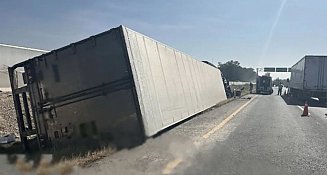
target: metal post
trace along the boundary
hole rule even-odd
[[[23,92],[22,95],[25,112],[25,115],[28,126],[28,129],[30,130],[34,129],[32,127],[31,117],[29,109],[27,97],[26,92]]]
[[[29,150],[27,137],[24,135],[25,131],[25,129],[23,117],[22,111],[19,94],[16,93],[16,89],[18,88],[16,81],[15,69],[11,68],[8,68],[8,71],[10,79],[11,86],[13,97],[14,104],[15,106],[17,121],[20,134],[21,141],[23,145],[24,151],[28,151]]]

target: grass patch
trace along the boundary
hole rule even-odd
[[[103,158],[112,154],[116,152],[117,151],[116,148],[111,147],[108,147],[94,151],[90,151],[83,155],[76,156],[72,158],[64,159],[64,161],[67,161],[72,163],[75,165],[82,167],[87,167],[92,163]]]
[[[250,92],[250,84],[246,84],[244,85],[231,85],[231,89],[234,90],[235,89],[236,90],[240,89],[244,87],[244,90],[242,90],[242,95],[245,94],[249,94]],[[253,91],[252,89],[253,93],[255,89],[255,85],[253,85]]]
[[[30,173],[38,175],[44,175],[53,174],[66,175],[70,174],[75,171],[76,168],[81,167],[83,168],[88,167],[94,162],[99,160],[112,154],[116,152],[116,148],[110,147],[103,147],[105,148],[94,150],[95,151],[90,151],[86,153],[78,155],[73,155],[68,157],[64,157],[58,161],[54,161],[51,156],[41,156],[40,161],[28,159],[24,157],[17,158],[14,164],[15,168],[22,174],[26,174]]]

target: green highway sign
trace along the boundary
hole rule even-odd
[[[263,71],[266,72],[291,72],[291,68],[283,67],[266,67],[264,68],[263,69]],[[257,68],[257,71],[262,71],[262,69],[262,68]]]
[[[265,67],[264,70],[264,72],[275,72],[275,68],[273,67]]]
[[[288,72],[288,68],[276,68],[276,72]]]

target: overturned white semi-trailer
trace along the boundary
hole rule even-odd
[[[21,137],[26,149],[31,148],[32,136],[36,136],[36,142],[39,147],[57,148],[72,143],[79,147],[86,147],[91,143],[96,145],[112,141],[119,145],[128,146],[141,141],[146,137],[152,136],[164,129],[209,108],[226,99],[223,83],[219,69],[198,61],[183,53],[123,26],[116,28],[20,63],[9,68],[12,90],[16,108]],[[15,78],[15,69],[23,67],[25,71],[23,75],[25,82],[24,86],[18,87]]]

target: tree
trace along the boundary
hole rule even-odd
[[[256,73],[253,68],[250,68],[242,67],[238,61],[237,61],[232,60],[225,63],[223,63],[219,62],[218,65],[219,68],[225,77],[227,79],[230,81],[251,81],[255,80],[256,76]]]
[[[280,82],[281,83],[286,86],[287,85],[288,85],[287,79],[280,79],[279,77],[273,80],[273,84],[277,86],[277,84],[278,86]]]

